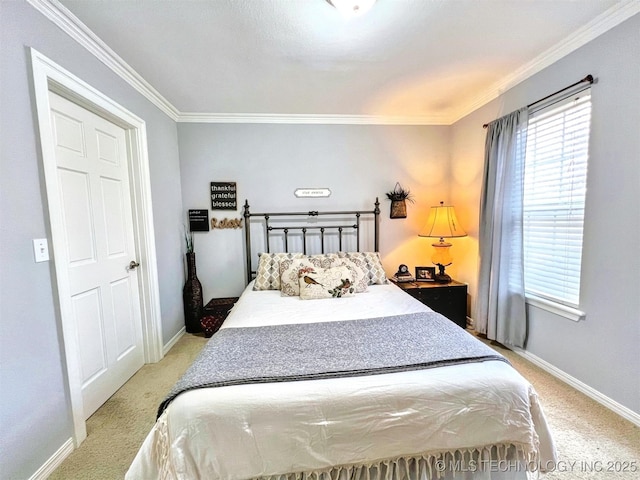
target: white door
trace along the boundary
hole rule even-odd
[[[72,321],[77,335],[78,352],[82,381],[82,397],[85,420],[93,413],[144,364],[140,302],[135,253],[128,165],[128,156],[125,131],[120,127],[54,93],[49,92],[58,189],[64,235],[64,239],[55,239],[54,248],[65,248],[66,265],[56,265],[57,269],[65,267],[69,284],[67,304],[71,306]]]

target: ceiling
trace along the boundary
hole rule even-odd
[[[449,124],[623,20],[634,0],[379,0],[367,14],[347,19],[325,0],[61,0],[52,2],[68,15],[67,8],[118,56],[184,118],[268,116],[336,116],[398,119],[407,123]],[[570,83],[589,72],[576,72],[576,78],[566,79]]]

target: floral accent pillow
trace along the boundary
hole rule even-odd
[[[350,277],[352,272],[345,266],[339,266],[326,269],[312,267],[301,272],[299,280],[300,297],[302,300],[332,298],[339,298],[351,296],[355,293],[355,288]]]
[[[254,283],[253,290],[280,290],[280,265],[281,261],[291,259],[302,258],[305,256],[301,253],[259,253],[259,261]]]
[[[308,269],[320,268],[319,263],[312,263],[307,257],[302,259],[286,259],[280,263],[280,288],[281,296],[299,296],[299,272]]]
[[[282,296],[296,296],[300,295],[299,282],[300,271],[311,268],[323,268],[325,269],[340,266],[346,266],[350,271],[350,276],[356,293],[366,292],[369,279],[365,270],[348,259],[341,259],[335,254],[328,254],[326,255],[315,255],[298,259],[285,259],[280,261],[280,290]]]
[[[361,265],[357,264],[357,263],[345,258],[339,258],[335,263],[336,266],[346,266],[350,271],[352,276],[355,289],[355,293],[359,293],[366,292],[368,288],[369,281],[369,277],[366,269]]]
[[[384,269],[381,262],[380,256],[378,252],[338,252],[338,257],[350,260],[365,271],[367,276],[369,285],[380,284],[387,284],[388,282]]]

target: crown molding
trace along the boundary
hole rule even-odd
[[[71,12],[57,0],[27,0],[31,5],[83,47],[146,98],[163,112],[175,121],[179,115],[178,110],[118,55]]]
[[[176,121],[183,123],[224,123],[301,124],[331,124],[354,125],[450,125],[449,118],[440,116],[385,116],[381,115],[305,114],[236,114],[190,113],[181,113]]]
[[[471,102],[455,112],[451,119],[452,124],[498,97],[510,89],[596,38],[626,20],[640,12],[640,2],[636,0],[622,0],[576,31],[512,73],[493,85],[486,91],[477,97]]]
[[[415,116],[411,115],[399,116],[368,115],[280,114],[193,113],[181,112],[166,99],[72,13],[57,0],[26,0],[34,7],[167,115],[176,122],[187,123],[261,123],[284,124],[342,124],[365,125],[451,125],[498,97],[510,89],[634,15],[640,13],[640,2],[636,0],[622,0],[599,16],[557,44],[490,87],[467,104],[449,114]]]

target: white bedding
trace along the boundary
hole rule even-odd
[[[459,478],[524,478],[524,470],[516,465],[494,463],[503,460],[507,446],[514,446],[524,459],[543,466],[555,460],[555,452],[549,431],[533,387],[505,362],[488,361],[382,375],[200,389],[180,394],[168,407],[149,434],[127,474],[126,479],[244,479],[300,472],[311,474],[330,470],[342,477],[351,473],[350,465],[373,467],[396,466],[405,460],[422,466],[415,473],[437,474],[440,469],[438,459],[447,459],[447,471]],[[223,328],[318,321],[349,320],[420,311],[428,308],[393,285],[371,285],[368,292],[341,299],[301,300],[297,297],[281,297],[278,291],[252,291],[249,285],[225,322]],[[487,463],[467,464],[464,472],[452,472],[451,455],[463,455],[467,458],[485,459]],[[406,476],[398,472],[394,477]]]
[[[258,291],[252,291],[252,282],[245,290],[227,318],[221,328],[244,327],[324,321],[336,321],[378,317],[408,313],[413,313],[430,309],[414,298],[406,294],[393,284],[379,285],[370,285],[367,291],[350,297],[329,299],[302,300],[298,297],[282,297],[279,291],[274,290]]]

